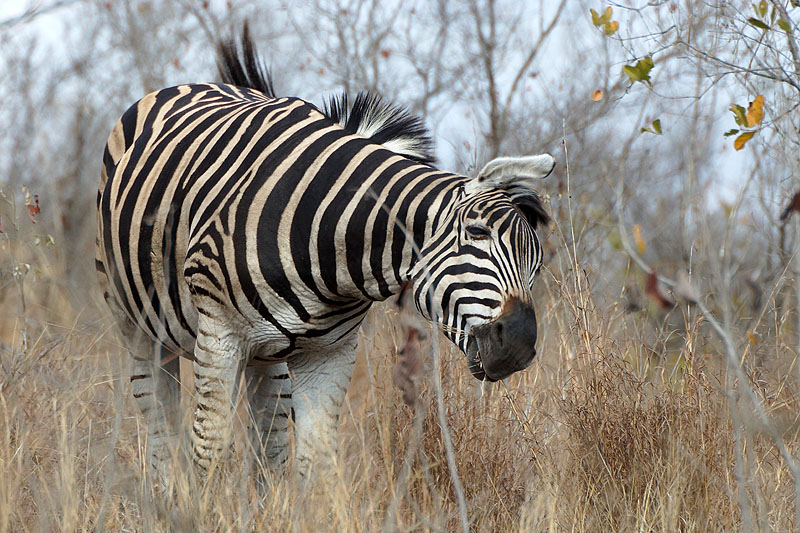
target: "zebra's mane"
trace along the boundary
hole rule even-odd
[[[274,90],[270,71],[261,61],[250,36],[248,23],[245,21],[239,46],[233,37],[217,43],[217,67],[223,83],[254,89],[259,91],[270,97],[276,97]]]
[[[533,228],[534,230],[541,226],[546,226],[550,221],[550,217],[545,208],[539,196],[531,190],[527,189],[523,190],[516,189],[508,191],[514,206],[518,209]]]
[[[412,115],[401,106],[385,102],[377,95],[360,91],[350,107],[347,93],[332,97],[323,107],[323,113],[329,118],[343,127],[347,132],[361,135],[381,145],[394,152],[421,163],[430,164],[435,161],[432,140],[421,118]],[[233,36],[217,44],[217,67],[223,83],[257,90],[272,98],[276,97],[270,72],[259,57],[250,35],[248,24],[245,21],[239,43]]]
[[[433,154],[433,142],[421,118],[413,115],[401,106],[383,101],[379,95],[359,91],[351,107],[347,93],[343,93],[339,95],[333,96],[324,105],[323,112],[327,117],[341,125],[347,132],[364,136],[394,152],[421,163],[430,164],[436,160]]]

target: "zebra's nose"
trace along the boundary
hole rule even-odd
[[[537,339],[537,326],[535,312],[532,306],[524,304],[517,299],[505,307],[509,310],[492,323],[491,333],[494,341],[499,348],[524,356],[524,352],[535,352],[535,343]]]
[[[535,345],[537,338],[537,327],[534,307],[515,299],[507,302],[502,315],[492,322],[475,330],[481,360],[488,379],[495,380],[502,379],[513,373],[528,367],[536,354]]]

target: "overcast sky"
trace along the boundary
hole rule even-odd
[[[735,198],[744,179],[752,165],[752,157],[748,149],[736,153],[732,148],[732,139],[724,138],[721,133],[735,126],[727,107],[734,102],[746,105],[746,96],[742,94],[728,94],[723,92],[715,99],[715,108],[706,110],[715,119],[716,127],[713,142],[716,148],[709,155],[717,160],[719,171],[718,187],[714,195],[729,202]],[[1,0],[0,5],[0,21],[11,21],[32,9],[46,11],[29,20],[24,20],[13,25],[13,31],[34,32],[43,39],[44,48],[55,60],[63,50],[60,46],[62,25],[65,17],[81,0]],[[474,116],[460,108],[454,108],[447,111],[430,125],[435,132],[438,157],[445,167],[456,165],[456,153],[463,149],[464,142],[475,144],[478,132]],[[560,45],[575,40],[573,25],[562,25],[539,65],[544,79],[548,76],[548,64],[556,67],[568,58],[565,54],[569,47]],[[659,115],[666,134],[684,119],[692,105],[692,101],[677,99],[667,112]],[[618,113],[613,123],[613,127],[632,129],[635,118]],[[594,87],[588,86],[583,94],[564,94],[565,99],[588,99]],[[299,94],[319,104],[321,100],[321,94]],[[557,151],[558,147],[542,146],[541,151]],[[646,139],[656,150],[660,147],[658,141]],[[631,94],[645,89],[637,85],[631,88]],[[681,87],[672,86],[669,90],[676,94],[680,93]],[[685,94],[691,94],[695,87],[687,85]],[[9,28],[0,28],[1,32]],[[666,143],[660,143],[666,148]]]

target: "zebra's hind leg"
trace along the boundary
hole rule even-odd
[[[236,336],[220,321],[214,319],[204,310],[199,316],[195,349],[194,371],[197,400],[191,437],[194,461],[202,476],[206,476],[210,468],[222,458],[225,451],[229,449],[231,441],[236,396],[240,366],[242,361],[241,344]]]
[[[246,379],[248,384],[249,402],[254,428],[256,446],[270,469],[276,471],[282,469],[288,457],[289,435],[289,423],[292,407],[292,387],[286,362],[267,366],[250,366],[246,368]]]
[[[131,344],[129,351],[133,357],[133,367],[130,379],[132,392],[147,427],[147,439],[146,448],[150,471],[155,477],[155,487],[162,492],[167,492],[170,486],[172,461],[177,444],[176,438],[178,423],[179,401],[179,357],[168,352],[141,333],[126,337]]]
[[[357,337],[353,335],[333,352],[315,352],[299,354],[290,358],[288,364],[293,387],[293,397],[295,416],[296,444],[296,467],[301,478],[309,479],[333,467],[338,446],[336,434],[340,412],[353,372],[356,354]]]

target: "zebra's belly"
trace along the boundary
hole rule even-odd
[[[299,353],[318,352],[333,352],[355,335],[366,314],[367,307],[364,311],[344,317],[314,316],[308,321],[302,321],[296,318],[282,321],[278,326],[262,319],[245,333],[249,347],[249,356],[248,363],[252,365],[267,364],[284,361]]]
[[[361,311],[339,314],[329,308],[305,321],[300,320],[297,316],[278,306],[272,309],[269,318],[261,316],[244,316],[234,309],[220,316],[220,320],[236,332],[242,344],[242,356],[246,358],[249,365],[272,364],[285,361],[298,353],[335,351],[356,333],[369,308],[367,303]],[[167,325],[173,331],[178,332],[179,351],[186,357],[193,358],[196,337],[176,323]],[[196,314],[192,313],[191,327],[196,332]],[[167,322],[177,320],[174,315],[168,318]],[[174,349],[168,341],[163,343]]]

